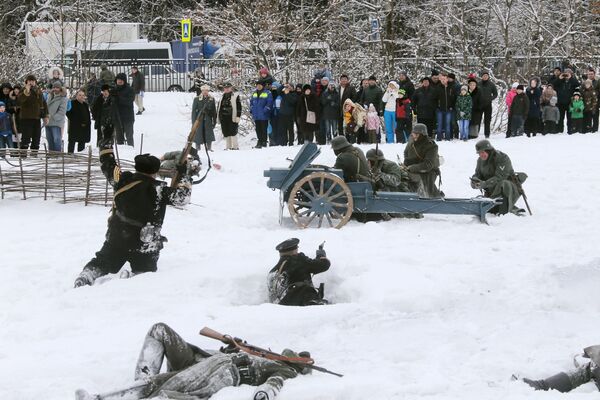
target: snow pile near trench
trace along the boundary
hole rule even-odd
[[[133,367],[146,330],[156,321],[167,322],[191,342],[206,348],[217,348],[219,344],[196,334],[204,326],[242,337],[254,344],[280,350],[286,347],[310,350],[319,365],[346,374],[343,379],[318,373],[287,382],[281,394],[281,400],[328,399],[592,399],[598,396],[592,383],[570,394],[536,393],[523,384],[509,381],[512,373],[539,378],[573,367],[570,357],[585,346],[598,343],[598,318],[600,314],[600,267],[598,213],[600,159],[594,155],[600,144],[600,135],[565,135],[505,140],[499,134],[491,139],[494,145],[511,156],[516,169],[530,174],[525,186],[534,212],[534,217],[490,217],[489,226],[465,216],[426,216],[421,220],[393,220],[389,222],[362,224],[352,221],[342,229],[297,230],[285,210],[283,226],[277,223],[278,193],[267,189],[263,169],[286,166],[300,148],[290,147],[250,150],[247,138],[241,151],[223,151],[224,143],[216,142],[212,160],[222,165],[221,171],[212,170],[204,183],[195,187],[191,204],[184,210],[169,208],[162,233],[170,238],[161,255],[158,272],[126,280],[110,279],[92,287],[72,290],[73,279],[103,243],[108,208],[35,200],[21,201],[14,195],[2,201],[4,236],[0,290],[0,399],[71,399],[77,387],[100,393],[127,385],[133,377]],[[334,266],[314,279],[325,284],[327,297],[336,303],[328,307],[288,308],[266,304],[266,272],[278,261],[274,246],[288,237],[301,238],[301,250],[312,256],[322,240]],[[144,132],[144,150],[157,154],[181,148],[189,128],[190,94],[146,94],[146,111],[136,122],[136,141]],[[442,169],[445,194],[452,197],[476,196],[468,181],[475,164],[474,142],[439,144],[446,161]],[[252,387],[223,389],[214,400],[250,399]],[[403,145],[381,145],[388,159],[403,154]],[[325,145],[316,163],[333,165],[334,154]],[[120,157],[130,159],[140,150],[121,147]]]

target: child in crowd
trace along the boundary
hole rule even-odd
[[[377,134],[380,130],[381,124],[378,113],[374,105],[370,103],[367,115],[366,127],[368,139],[369,143],[374,143],[378,142]]]
[[[584,133],[592,132],[593,128],[593,118],[596,111],[597,111],[598,99],[596,91],[591,80],[588,79],[584,81],[583,87],[581,91],[582,96],[582,100],[584,104],[583,130],[581,131]]]
[[[457,99],[456,106],[456,117],[458,122],[459,134],[459,140],[467,141],[469,137],[469,126],[471,118],[472,112],[472,100],[468,90],[468,86],[462,86],[461,89],[460,94]]]
[[[395,134],[397,143],[406,143],[410,136],[412,129],[412,119],[411,100],[406,97],[406,92],[403,88],[398,91],[398,97],[396,101],[396,127]]]
[[[350,99],[346,99],[343,108],[344,112],[343,117],[343,132],[347,139],[351,143],[356,143],[357,137],[357,132],[364,124],[366,117],[366,111],[363,107],[358,104],[356,104]]]
[[[510,136],[522,136],[524,129],[524,123],[527,116],[529,112],[529,100],[527,96],[524,92],[524,88],[523,85],[518,85],[516,89],[516,94],[513,99],[510,105],[509,114],[511,127],[511,131]]]
[[[15,131],[13,121],[12,114],[6,112],[6,106],[4,102],[0,101],[0,149],[9,148],[13,148],[13,144],[12,137]],[[1,155],[5,159],[6,153],[2,152]]]
[[[560,119],[560,112],[558,107],[556,106],[557,102],[557,97],[553,96],[549,101],[549,105],[544,106],[542,110],[542,117],[544,128],[543,134],[553,134],[557,133],[557,129],[558,123]]]
[[[570,133],[583,133],[584,103],[579,92],[575,91],[573,95],[569,108],[569,112],[571,116],[572,132]]]

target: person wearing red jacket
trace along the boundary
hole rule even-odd
[[[406,92],[403,88],[398,91],[399,96],[396,100],[396,119],[397,123],[395,132],[396,136],[396,143],[405,143],[407,142],[412,130],[412,107],[410,98],[406,97]]]

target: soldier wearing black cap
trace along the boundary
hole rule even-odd
[[[108,221],[108,228],[105,242],[94,258],[88,263],[75,281],[75,287],[93,284],[98,277],[111,273],[117,273],[126,262],[130,263],[133,274],[156,271],[160,251],[166,239],[160,233],[167,205],[183,206],[188,203],[191,196],[191,178],[185,175],[178,187],[170,188],[165,182],[154,179],[160,167],[160,159],[148,154],[135,156],[135,173],[122,171],[116,163],[112,148],[104,148],[100,153],[101,169],[114,190],[113,207],[112,213]],[[184,174],[187,168],[185,164],[179,167]]]
[[[316,252],[316,258],[312,259],[308,257],[303,253],[298,252],[299,239],[293,238],[280,243],[276,248],[280,255],[280,259],[276,266],[271,269],[268,276],[269,301],[276,304],[295,306],[318,305],[328,303],[314,286],[312,280],[312,275],[324,272],[328,270],[330,266],[330,262],[326,257],[326,251],[320,247]]]

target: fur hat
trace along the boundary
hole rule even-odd
[[[112,89],[111,88],[110,85],[106,84],[103,84],[101,87],[101,91],[108,90]]]
[[[388,85],[389,87],[390,85],[393,86],[397,91],[399,88],[399,84],[395,81],[393,80],[389,82]]]
[[[413,133],[424,135],[427,135],[427,127],[425,124],[421,123],[417,123],[413,126],[412,130],[412,134]]]
[[[524,90],[524,86],[520,84],[518,86],[517,84],[516,90]]]
[[[115,82],[117,80],[121,80],[125,82],[127,82],[127,77],[125,73],[118,73],[115,78]]]
[[[312,87],[310,86],[312,85],[306,84],[302,86],[302,92],[305,92],[307,90],[311,90],[312,92]]]
[[[160,168],[160,160],[156,157],[147,153],[145,154],[138,155],[134,158],[135,166],[135,170],[142,173],[149,174],[154,174],[158,172]]]
[[[62,88],[62,86],[61,82],[57,80],[58,81],[53,82],[52,87],[53,88]]]

